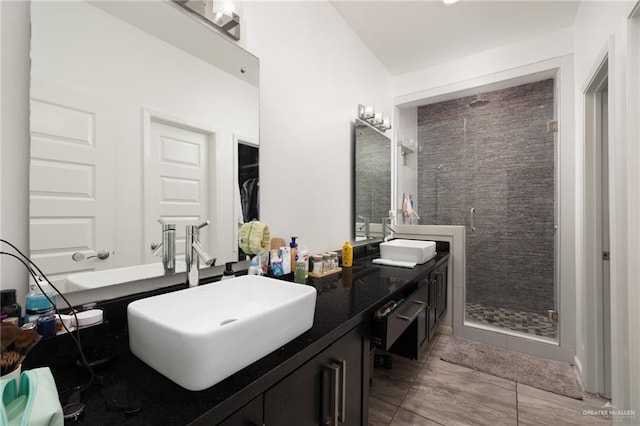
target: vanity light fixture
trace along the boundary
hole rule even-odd
[[[373,106],[367,106],[360,104],[358,107],[358,118],[368,123],[375,128],[382,132],[391,129],[390,119],[384,116],[384,114],[379,112],[375,112]]]
[[[235,40],[240,40],[240,18],[237,12],[235,3],[230,0],[174,0],[174,2],[191,11],[197,14],[222,32]]]

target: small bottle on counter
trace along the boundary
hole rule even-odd
[[[331,270],[335,270],[339,268],[338,256],[337,252],[329,252],[330,258],[330,264]]]
[[[353,247],[349,241],[347,241],[343,244],[342,249],[342,257],[343,267],[352,267],[353,263]]]
[[[306,283],[305,274],[305,265],[303,260],[302,259],[298,259],[296,263],[296,267],[294,277],[294,281],[295,283],[304,284]]]
[[[324,272],[323,265],[322,255],[313,255],[312,259],[313,261],[313,272],[317,274],[323,273]]]
[[[309,270],[309,252],[306,246],[302,246],[302,247],[298,254],[299,259],[303,260],[305,264],[305,278],[308,278]]]
[[[328,272],[332,270],[331,264],[330,255],[329,253],[324,253],[322,254],[323,270],[324,272]]]
[[[248,270],[248,275],[261,275],[261,270],[258,264],[257,259],[258,258],[254,258],[251,262],[250,266]]]

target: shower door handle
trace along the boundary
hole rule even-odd
[[[470,214],[470,225],[471,231],[476,231],[475,220],[475,214],[476,210],[475,208],[471,208],[470,211],[469,216]]]

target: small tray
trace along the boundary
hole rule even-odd
[[[321,273],[309,272],[309,277],[316,278],[321,278],[336,274],[337,273],[341,273],[342,269],[343,268],[339,267],[330,271]]]

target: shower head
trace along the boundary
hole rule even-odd
[[[487,105],[490,102],[486,99],[482,98],[483,97],[479,94],[477,98],[471,102],[470,102],[469,106],[472,107],[479,107]]]

